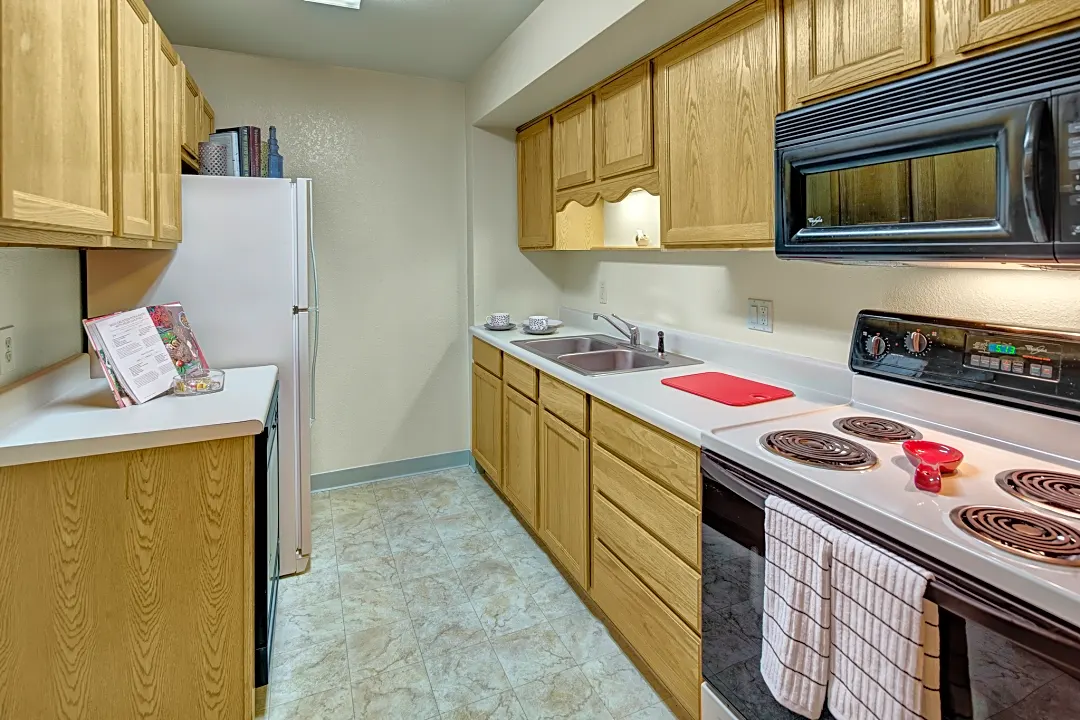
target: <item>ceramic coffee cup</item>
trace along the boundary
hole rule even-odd
[[[489,326],[498,328],[499,327],[507,327],[510,323],[510,313],[493,313],[487,317],[486,322]]]
[[[528,319],[528,326],[530,331],[537,332],[541,332],[547,330],[549,326],[549,318],[546,316],[530,316]]]

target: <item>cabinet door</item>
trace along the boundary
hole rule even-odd
[[[115,235],[153,239],[156,231],[154,212],[155,200],[155,184],[154,65],[156,57],[154,27],[150,14],[142,0],[115,0],[113,11],[114,145],[114,173],[116,181]]]
[[[501,486],[502,414],[502,386],[500,380],[474,363],[472,377],[472,450],[475,461],[487,474],[494,484]]]
[[[182,148],[192,158],[198,160],[198,146],[200,139],[200,127],[202,115],[202,96],[199,88],[185,67],[183,76],[182,139]]]
[[[758,0],[664,53],[656,61],[658,152],[661,189],[662,244],[670,246],[747,246],[771,244],[774,224],[773,209],[774,181],[773,125],[778,108],[779,85],[777,60],[778,20],[773,0]]]
[[[596,154],[597,174],[602,179],[630,172],[646,169],[653,165],[652,80],[650,63],[646,62],[600,88],[596,94],[596,135],[597,145]]]
[[[552,175],[552,139],[551,118],[548,117],[522,131],[517,137],[519,246],[524,249],[546,249],[554,246],[554,191]]]
[[[959,50],[965,51],[1016,37],[1060,23],[1080,17],[1080,0],[960,0],[958,9],[961,14],[961,26],[963,35]]]
[[[792,84],[790,98],[797,102],[802,102],[890,76],[896,73],[929,63],[930,57],[929,0],[785,0],[785,29],[788,59],[788,82]]]
[[[538,532],[547,547],[583,588],[588,588],[589,513],[588,508],[588,440],[571,427],[548,412],[542,412],[540,432],[540,512]]]
[[[203,96],[202,103],[202,114],[200,124],[200,141],[208,141],[210,136],[215,130],[215,114],[213,109]]]
[[[156,63],[157,172],[156,190],[157,194],[156,216],[157,220],[157,235],[160,240],[180,242],[182,229],[180,165],[181,141],[182,89],[184,70],[178,56],[159,26],[156,30]]]
[[[502,481],[505,494],[525,520],[535,528],[538,489],[537,484],[537,454],[538,404],[504,383],[503,394],[503,470]]]
[[[590,95],[555,113],[553,117],[553,147],[556,190],[561,190],[590,183],[595,180],[594,167],[593,123],[593,97]]]
[[[3,0],[0,4],[0,210],[3,220],[106,234],[113,232],[113,211],[110,0],[92,0],[39,2]]]

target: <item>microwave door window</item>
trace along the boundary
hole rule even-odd
[[[804,176],[806,218],[805,228],[817,228],[975,220],[993,220],[997,215],[997,152],[994,146],[809,173]]]

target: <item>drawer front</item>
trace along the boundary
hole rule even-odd
[[[694,569],[700,569],[701,527],[701,512],[634,469],[594,441],[592,449],[592,480],[595,491],[606,497],[631,518],[665,544]]]
[[[587,399],[584,393],[564,383],[549,376],[541,374],[540,381],[540,400],[545,409],[563,420],[581,432],[587,434]]]
[[[699,449],[676,440],[647,424],[630,417],[594,399],[593,404],[592,437],[613,452],[696,506],[700,508]]]
[[[498,349],[474,337],[472,341],[473,361],[493,374],[497,377],[502,377],[502,352]]]
[[[506,382],[527,397],[533,400],[538,399],[538,373],[536,369],[506,353],[503,358],[503,377]]]
[[[693,629],[700,634],[701,575],[601,495],[594,493],[592,509],[594,534],[660,598]]]
[[[678,702],[694,717],[698,717],[701,677],[701,640],[644,585],[599,541],[593,541],[593,580],[591,596],[664,684]]]

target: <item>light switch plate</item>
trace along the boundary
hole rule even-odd
[[[14,326],[8,326],[0,329],[0,376],[9,379],[14,376],[16,365],[16,350],[15,343]]]
[[[773,333],[773,302],[770,300],[754,299],[750,299],[748,308],[747,325],[748,329],[762,332]]]
[[[608,304],[608,297],[607,286],[605,281],[600,281],[599,286],[599,300],[600,304]]]

